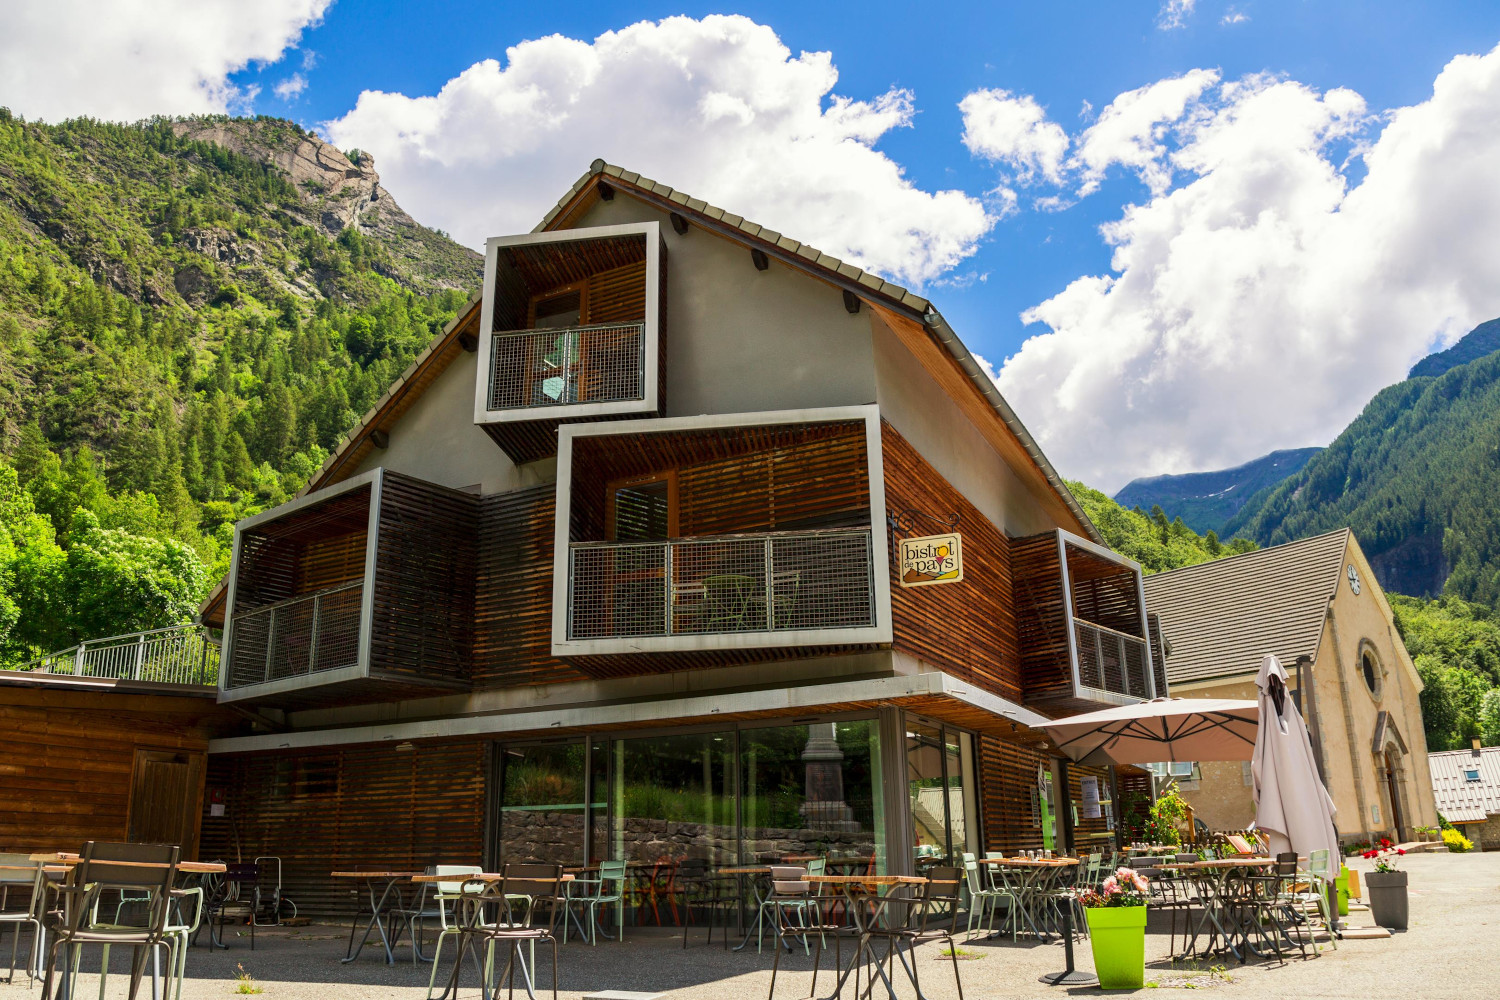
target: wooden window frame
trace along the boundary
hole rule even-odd
[[[616,493],[622,488],[663,482],[667,484],[668,520],[668,539],[680,538],[679,505],[679,470],[675,468],[667,470],[606,481],[605,514],[606,541],[616,541]]]

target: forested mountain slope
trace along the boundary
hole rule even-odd
[[[1353,528],[1385,589],[1424,597],[1445,593],[1493,606],[1500,600],[1500,354],[1492,353],[1453,367],[1436,377],[1417,376],[1382,390],[1332,444],[1273,492],[1254,515],[1234,528],[1264,544],[1275,544],[1344,526]]]
[[[1196,532],[1214,531],[1222,534],[1231,520],[1260,493],[1271,489],[1306,465],[1322,449],[1313,447],[1276,451],[1231,469],[1149,477],[1133,480],[1115,494],[1114,499],[1123,506],[1148,508],[1158,506],[1178,517]]]
[[[89,634],[179,619],[223,565],[230,525],[238,516],[283,501],[305,481],[346,428],[365,411],[480,285],[481,257],[411,220],[383,188],[368,154],[340,152],[289,122],[270,119],[160,119],[129,126],[77,120],[54,125],[27,123],[0,108],[0,451],[17,476],[11,485],[0,469],[0,651],[7,658]],[[109,620],[73,620],[85,560],[72,551],[83,543],[116,559],[124,575]]]

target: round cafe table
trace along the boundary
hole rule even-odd
[[[366,871],[335,871],[330,874],[335,878],[363,880],[369,903],[370,916],[357,948],[353,942],[363,910],[357,910],[352,922],[349,943],[341,963],[347,964],[358,958],[373,931],[377,931],[384,949],[386,964],[394,964],[395,960],[385,918],[389,910],[400,903],[399,883],[423,876],[423,872],[380,870]]]

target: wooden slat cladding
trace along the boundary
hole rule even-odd
[[[370,674],[419,682],[464,685],[469,683],[474,613],[475,550],[478,533],[478,497],[386,471],[381,486],[370,647]]]
[[[1051,757],[1031,747],[994,736],[981,736],[979,746],[980,768],[980,807],[983,817],[985,850],[1007,852],[1044,849],[1042,818],[1039,803],[1038,769],[1050,771]],[[1090,835],[1107,833],[1109,820],[1103,815],[1093,819],[1082,817],[1080,808],[1079,821],[1075,827],[1075,845],[1080,853],[1104,848],[1105,839]],[[1089,776],[1097,778],[1101,800],[1109,795],[1108,769],[1069,764],[1069,793],[1073,802],[1082,802],[1082,777]]]
[[[583,321],[588,324],[639,322],[644,319],[646,306],[646,263],[643,256],[640,261],[592,275],[588,281],[587,311]]]
[[[480,499],[474,629],[473,680],[475,689],[522,686],[585,679],[587,674],[550,656],[553,571],[552,567],[555,490],[551,485],[492,495]]]
[[[1068,637],[1070,610],[1066,607],[1057,533],[1047,532],[1012,540],[1012,553],[1015,576],[1016,618],[1025,693],[1028,701],[1048,702],[1072,699],[1074,692]]]
[[[1166,668],[1166,660],[1160,616],[1149,612],[1148,618],[1151,655],[1156,697],[1169,697],[1169,685]]]
[[[957,511],[963,548],[964,579],[960,582],[903,589],[897,578],[894,552],[891,568],[893,646],[1002,697],[1018,702],[1022,694],[1020,659],[1016,642],[1010,545],[1006,536],[931,466],[892,425],[881,422],[887,509],[894,511],[915,510],[946,520]]]
[[[360,579],[363,575],[371,489],[364,485],[243,533],[235,593],[234,614],[238,615],[265,605]]]
[[[1065,545],[1074,613],[1078,618],[1144,639],[1136,574],[1130,568],[1069,545]]]
[[[526,328],[530,298],[564,286],[601,279],[607,288],[622,281],[621,272],[637,264],[643,287],[647,237],[636,235],[574,240],[502,247],[497,276],[509,274],[513,280],[497,282],[493,329],[502,331]],[[642,294],[639,315],[612,317],[610,321],[640,319],[644,313],[644,298]]]
[[[361,869],[421,870],[429,864],[482,864],[487,743],[475,741],[449,744],[418,744],[404,752],[391,746],[334,748],[328,751],[211,757],[207,788],[223,790],[225,817],[202,817],[202,855],[232,861],[270,855],[282,859],[284,893],[296,903],[300,914],[316,917],[348,917],[355,904],[355,891],[364,892],[361,882],[330,878],[331,871]]]
[[[21,688],[8,685],[0,689],[0,851],[77,850],[88,840],[126,840],[137,750],[161,751],[165,757],[179,758],[196,770],[188,794],[198,795],[197,779],[209,737],[224,723],[210,697],[176,697]],[[183,843],[185,857],[195,857],[196,822]]]
[[[625,425],[620,435],[580,437],[574,443],[571,533],[574,541],[606,540],[605,487],[612,481],[674,470],[678,473],[679,531],[683,537],[732,533],[868,524],[868,467],[862,422],[780,425],[631,435]]]

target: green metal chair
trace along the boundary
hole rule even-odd
[[[627,863],[621,859],[600,862],[597,879],[575,878],[567,887],[566,904],[570,910],[576,905],[585,910],[590,945],[596,945],[600,909],[615,906],[617,932],[623,940],[624,885],[627,875]],[[574,895],[579,887],[593,887],[585,895]],[[568,939],[568,922],[565,918],[563,925],[565,944]]]
[[[481,874],[482,870],[479,866],[446,865],[435,865],[432,874],[440,876],[461,876],[453,881],[435,882],[436,892],[432,899],[436,904],[439,917],[440,931],[435,943],[427,996],[427,1000],[431,1000],[437,969],[444,940],[449,937],[457,936],[462,930],[457,917],[457,904],[463,898],[464,882],[462,877]],[[455,960],[462,961],[462,951]],[[477,891],[477,887],[470,892]]]

